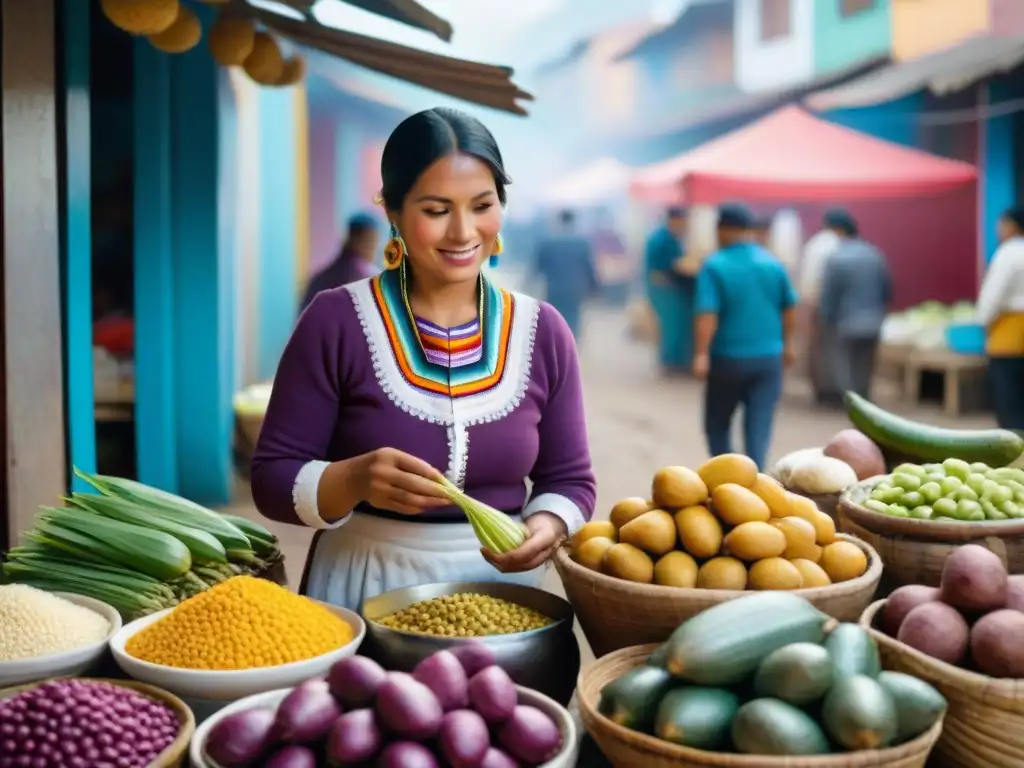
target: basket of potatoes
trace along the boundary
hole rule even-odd
[[[615,505],[607,519],[588,522],[554,557],[555,566],[590,645],[597,656],[636,644],[663,642],[682,621],[713,605],[748,594],[750,590],[793,590],[826,613],[842,621],[856,621],[873,598],[882,573],[882,563],[876,552],[864,541],[836,532],[834,521],[807,498],[788,492],[744,455],[728,454],[712,458],[696,470],[674,466],[658,470],[653,479],[650,499],[627,498]]]

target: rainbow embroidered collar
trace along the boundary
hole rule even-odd
[[[416,317],[408,301],[404,269],[384,271],[371,280],[371,289],[377,311],[385,327],[392,356],[407,383],[423,392],[451,397],[462,397],[478,394],[499,385],[507,368],[510,339],[515,310],[513,295],[480,276],[480,303],[477,320],[454,328],[445,329]]]

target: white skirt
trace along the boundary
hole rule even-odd
[[[309,565],[305,593],[309,597],[359,612],[364,600],[392,590],[433,583],[454,581],[505,582],[538,587],[548,565],[526,573],[502,574],[480,555],[481,545],[469,524],[405,522],[357,513],[352,516],[343,526],[324,532],[318,539]]]

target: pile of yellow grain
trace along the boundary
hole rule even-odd
[[[317,657],[346,645],[354,636],[351,626],[320,604],[269,581],[248,576],[238,576],[221,583],[183,602],[163,618],[137,633],[127,641],[125,649],[128,654],[141,660],[160,665],[197,670],[236,670],[275,666]]]

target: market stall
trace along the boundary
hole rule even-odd
[[[942,380],[941,400],[948,415],[956,416],[968,409],[977,409],[985,404],[987,392],[987,359],[985,355],[983,328],[975,324],[975,308],[971,302],[960,302],[950,305],[929,301],[889,315],[882,327],[879,354],[883,374],[895,380],[904,399],[914,404],[921,400],[923,373],[937,374]]]
[[[639,171],[631,184],[631,193],[639,199],[665,204],[685,201],[688,205],[713,204],[739,199],[754,204],[767,203],[796,208],[807,232],[817,231],[825,207],[844,204],[858,220],[862,232],[888,256],[896,288],[895,305],[902,308],[931,299],[952,302],[975,296],[978,283],[975,190],[976,168],[968,163],[951,160],[866,135],[821,119],[796,106],[788,106],[688,152]]]
[[[0,765],[160,768],[190,762],[198,768],[308,768],[375,765],[384,768],[448,768],[700,766],[798,767],[923,766],[933,752],[954,766],[1017,764],[1024,756],[1024,656],[1017,639],[1024,630],[1024,469],[1009,466],[1024,454],[1024,437],[1006,431],[966,432],[913,423],[848,394],[851,427],[825,445],[785,457],[768,476],[742,455],[715,456],[697,468],[662,467],[638,493],[582,527],[554,558],[569,600],[535,588],[506,584],[429,584],[400,589],[367,600],[358,613],[305,598],[263,576],[278,546],[266,529],[122,479],[81,475],[99,494],[72,494],[63,507],[43,507],[21,545],[6,553],[0,574],[0,733],[5,739]],[[507,552],[525,540],[521,526],[438,479],[487,547]],[[599,659],[582,669],[573,627],[576,617]],[[999,723],[1000,740],[988,738],[990,723]]]

